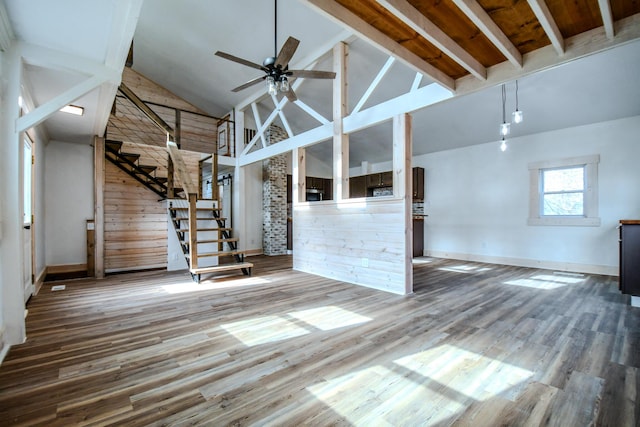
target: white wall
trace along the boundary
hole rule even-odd
[[[415,157],[413,165],[426,168],[425,211],[429,216],[425,222],[425,253],[435,256],[615,275],[618,269],[618,239],[616,227],[621,218],[640,218],[640,169],[637,164],[640,154],[640,116],[630,118],[543,133],[509,140],[507,152],[500,151],[498,142],[441,152]],[[542,226],[527,226],[529,203],[529,162],[599,154],[599,213],[602,225],[596,227]]]
[[[81,264],[86,263],[86,220],[94,218],[94,191],[93,148],[88,145],[76,144],[58,141],[52,141],[45,148],[46,163],[45,168],[46,191],[45,198],[45,208],[46,212],[45,231],[46,239],[45,254],[47,266]]]

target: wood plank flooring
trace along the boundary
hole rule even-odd
[[[618,293],[616,278],[424,258],[414,265],[415,294],[402,297],[293,271],[290,257],[251,257],[255,275],[208,278],[197,286],[186,273],[146,272],[110,276],[100,281],[85,279],[65,281],[66,291],[52,291],[48,283],[29,304],[27,343],[13,347],[0,368],[0,426],[151,425],[220,425],[492,426],[632,426],[640,424],[640,309],[628,306],[629,298]]]

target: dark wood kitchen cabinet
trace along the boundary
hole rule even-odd
[[[619,282],[621,292],[635,296],[640,296],[640,220],[620,220],[620,259]]]
[[[367,188],[372,188],[391,187],[393,184],[393,175],[391,171],[386,172],[377,173],[366,175],[367,183]]]
[[[350,198],[357,198],[366,197],[367,195],[366,178],[366,174],[361,176],[349,177],[349,194]]]
[[[415,218],[414,216],[413,223],[413,257],[419,257],[423,256],[424,248],[424,218]]]
[[[424,201],[424,185],[425,181],[424,176],[424,168],[418,167],[414,167],[412,170],[412,177],[413,195],[412,199],[415,201]]]

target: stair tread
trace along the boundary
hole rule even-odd
[[[140,154],[128,153],[121,152],[120,154],[119,152],[119,156],[127,158],[133,158],[138,159],[140,156]]]
[[[221,239],[217,239],[203,240],[199,240],[196,242],[200,244],[213,243],[221,243],[230,242],[237,242],[238,240],[238,238],[230,238],[226,239],[225,238]]]
[[[215,266],[196,268],[190,269],[190,272],[194,274],[206,273],[211,272],[232,270],[246,268],[252,268],[254,264],[247,262],[241,262],[243,263],[225,264]]]
[[[107,147],[108,147],[115,151],[119,151],[121,148],[123,144],[122,141],[107,140],[105,143]]]
[[[197,211],[213,211],[213,210],[217,211],[221,211],[223,209],[221,208],[196,208]],[[167,209],[172,210],[187,210],[190,208],[186,207],[170,207]],[[218,218],[214,218],[212,219],[216,219]]]
[[[215,228],[198,228],[197,231],[210,231],[225,230],[229,230],[231,229]],[[185,229],[179,229],[176,231],[181,232],[187,232],[190,230],[187,228]]]
[[[197,254],[198,258],[213,257],[225,257],[239,255],[243,255],[244,253],[245,252],[227,251],[221,251],[219,252],[208,252],[200,253],[200,252]]]
[[[195,219],[203,221],[214,221],[219,220],[222,218],[203,217],[198,217]],[[188,217],[184,217],[180,216],[181,217],[174,217],[171,219],[176,220],[185,221],[189,219]]]
[[[155,171],[157,168],[157,166],[147,165],[139,165],[138,168],[143,170],[148,173],[151,172]]]

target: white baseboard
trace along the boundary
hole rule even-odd
[[[533,268],[548,269],[550,270],[614,276],[618,277],[619,271],[619,266],[595,265],[550,261],[508,257],[500,257],[484,255],[459,253],[442,251],[425,250],[423,255],[438,258],[454,259],[456,260],[488,263]]]
[[[48,271],[48,268],[45,266],[42,270],[36,277],[36,281],[34,285],[35,288],[34,295],[38,294],[43,284]]]
[[[10,347],[6,342],[4,338],[4,328],[0,330],[0,365],[8,353]]]

